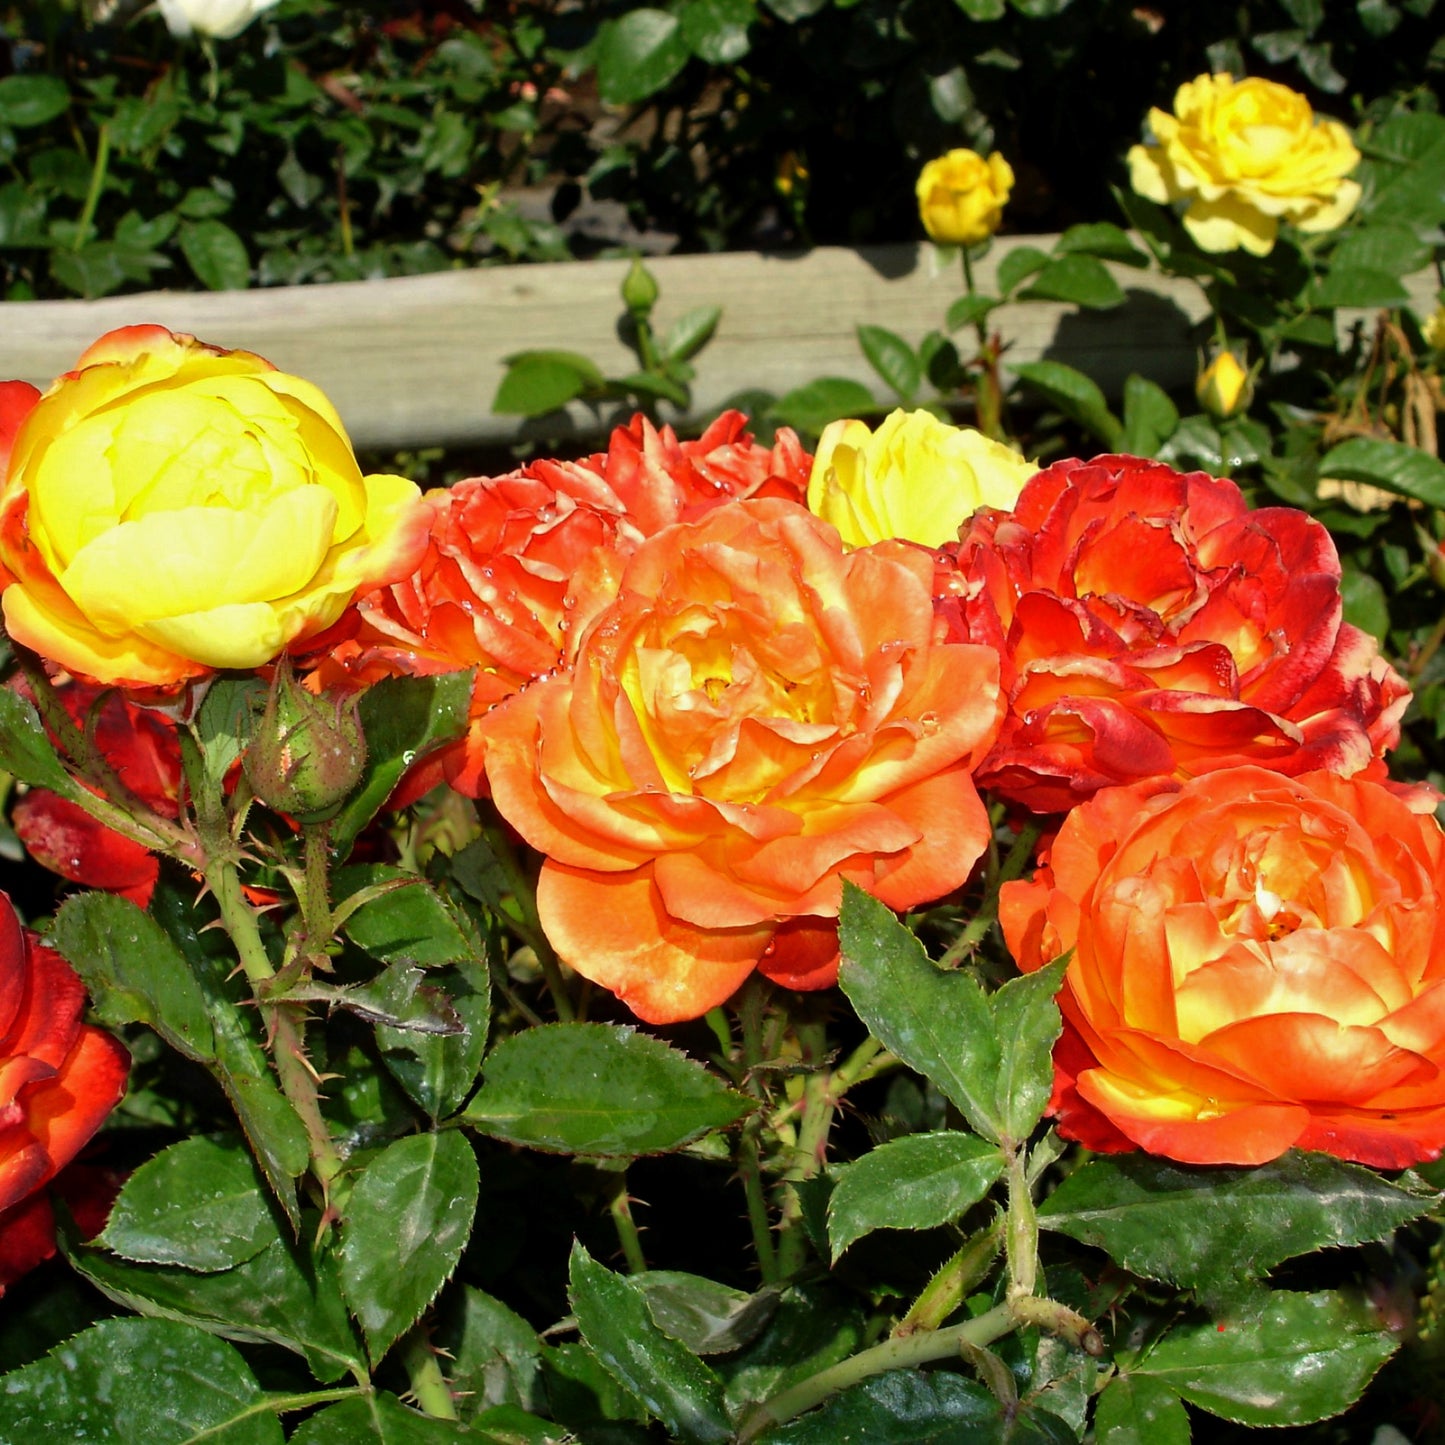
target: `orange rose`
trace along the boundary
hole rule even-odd
[[[0,894],[0,1143],[0,1272],[6,1280],[15,1276],[17,1259],[38,1262],[33,1242],[49,1223],[48,1206],[32,1199],[87,1143],[124,1092],[130,1060],[123,1046],[108,1033],[80,1022],[86,998],[82,983],[62,957],[22,928],[7,898]]]
[[[978,781],[1037,812],[1064,811],[1102,787],[1156,777],[1184,778],[1240,763],[1259,763],[1290,775],[1318,768],[1351,774],[1393,746],[1410,692],[1368,636],[1343,621],[1339,560],[1327,529],[1301,511],[1280,506],[1251,511],[1233,483],[1123,455],[1057,462],[1028,481],[1010,513],[983,508],[964,525],[959,545],[940,557],[940,609],[958,638],[997,647],[1009,714]]]
[[[537,896],[543,927],[563,961],[620,996],[637,1015],[657,1024],[693,1018],[727,998],[754,968],[795,988],[825,987],[836,977],[836,918],[845,877],[898,909],[936,898],[962,884],[987,842],[989,827],[970,774],[998,725],[997,659],[987,648],[940,644],[931,606],[929,553],[898,542],[845,551],[836,531],[792,502],[764,499],[727,504],[644,542],[625,567],[619,594],[582,636],[571,672],[536,682],[492,711],[485,764],[497,808],[528,842],[546,854]]]
[[[1026,973],[1073,949],[1060,999],[1066,1028],[1055,1053],[1054,1107],[1061,1133],[1099,1151],[1139,1148],[1189,1163],[1259,1164],[1297,1146],[1392,1169],[1438,1156],[1445,1143],[1445,836],[1431,814],[1434,799],[1368,780],[1318,772],[1293,777],[1242,766],[1176,785],[1155,783],[1105,790],[1070,814],[1032,882],[1004,885],[999,915],[1010,950]]]
[[[695,442],[679,442],[669,427],[658,429],[641,416],[612,433],[608,451],[579,462],[540,461],[502,477],[467,479],[423,498],[430,522],[427,550],[413,575],[357,599],[358,628],[317,671],[316,684],[478,668],[467,740],[430,758],[409,791],[446,779],[471,797],[486,791],[481,769],[482,720],[491,706],[533,679],[560,667],[590,614],[613,598],[622,562],[648,534],[732,497],[777,494],[801,500],[811,460],[786,429],[771,450],[753,443],[740,413],[728,412]]]

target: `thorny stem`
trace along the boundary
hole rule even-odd
[[[1001,1217],[970,1239],[935,1273],[903,1318],[891,1332],[896,1337],[937,1330],[950,1315],[960,1307],[969,1293],[986,1275],[1002,1245],[1002,1222]]]
[[[747,1120],[740,1132],[736,1158],[737,1170],[743,1184],[748,1218],[761,1276],[766,1285],[780,1282],[777,1257],[762,1179],[759,1135],[763,1126],[762,1112],[758,1110]],[[744,986],[738,1008],[741,1039],[742,1088],[761,1102],[763,1093],[757,1070],[763,1059],[762,1035],[766,987],[755,973]]]
[[[984,318],[978,318],[974,323],[978,344],[979,375],[976,387],[975,399],[979,430],[993,440],[1007,441],[1002,418],[1002,396],[998,371],[998,348],[988,335]],[[968,247],[961,247],[962,267],[966,291],[969,296],[976,295],[976,290]]]
[[[608,1204],[609,1211],[630,1274],[646,1274],[649,1267],[642,1249],[639,1230],[631,1211],[631,1202],[627,1189],[626,1171],[622,1169],[613,1175],[614,1182]]]
[[[410,1391],[425,1414],[434,1418],[457,1421],[459,1417],[450,1387],[442,1371],[423,1325],[419,1324],[411,1329],[402,1341],[401,1357],[408,1376]]]
[[[1007,1210],[1005,1229],[1005,1248],[1008,1272],[1010,1297],[1033,1295],[1036,1287],[1038,1260],[1038,1220],[1031,1189],[1027,1176],[1025,1154],[1022,1145],[1005,1149],[1006,1160]]]

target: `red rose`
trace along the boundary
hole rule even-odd
[[[999,740],[978,773],[979,782],[1038,812],[1064,811],[1102,787],[1150,777],[1185,778],[1251,761],[1290,775],[1319,767],[1350,775],[1394,744],[1410,691],[1367,636],[1343,621],[1339,561],[1328,531],[1305,513],[1281,506],[1251,511],[1233,483],[1127,456],[1058,462],[1029,480],[1012,512],[981,509],[941,560],[938,603],[955,636],[998,648],[1009,709]]]

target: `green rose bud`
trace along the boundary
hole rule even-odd
[[[281,655],[266,703],[242,766],[256,796],[268,806],[305,824],[321,822],[333,816],[360,780],[366,761],[366,743],[358,717],[356,695],[314,695],[295,681],[288,656]]]
[[[623,283],[621,296],[631,316],[635,319],[648,319],[659,295],[658,283],[639,258],[634,258],[630,269]]]

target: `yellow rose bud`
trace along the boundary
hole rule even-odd
[[[69,671],[103,683],[166,688],[215,668],[253,668],[334,624],[356,590],[405,575],[417,561],[426,539],[414,484],[398,476],[362,476],[337,413],[318,389],[247,352],[221,350],[156,326],[135,326],[106,334],[34,403],[17,428],[0,499],[0,561],[5,623],[12,637]]]
[[[1424,342],[1436,351],[1445,353],[1445,304],[1441,304],[1422,325],[1421,330]]]
[[[1160,204],[1184,204],[1183,226],[1202,250],[1217,253],[1241,249],[1263,256],[1274,247],[1280,221],[1287,221],[1310,233],[1338,228],[1357,204],[1362,188],[1346,178],[1361,159],[1347,128],[1335,120],[1315,116],[1305,97],[1277,83],[1253,78],[1237,81],[1227,74],[1202,75],[1178,88],[1172,115],[1156,108],[1149,112],[1153,143],[1132,147],[1127,156],[1133,190]]]
[[[981,506],[1011,509],[1024,484],[1038,469],[1011,449],[975,430],[948,425],[924,410],[900,411],[892,412],[874,432],[860,420],[836,420],[822,432],[806,492],[809,509],[836,528],[846,546],[857,547],[888,539],[901,539],[932,547],[957,539],[959,527]]]
[[[1225,420],[1245,410],[1251,399],[1253,388],[1251,375],[1230,350],[1221,350],[1198,375],[1195,390],[1200,406],[1217,420]]]
[[[916,192],[921,220],[930,238],[941,244],[974,245],[986,240],[996,231],[1015,179],[1012,169],[999,153],[993,152],[986,160],[972,150],[959,148],[927,163],[917,179]]]

